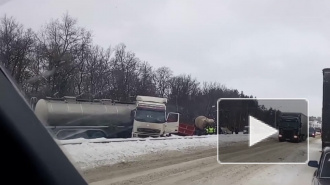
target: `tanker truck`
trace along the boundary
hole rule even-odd
[[[146,96],[137,96],[135,102],[121,102],[108,99],[80,100],[75,97],[66,96],[58,99],[52,98],[40,99],[36,104],[34,109],[36,115],[45,125],[48,130],[55,138],[60,139],[87,138],[89,139],[102,137],[109,138],[149,137],[167,136],[172,133],[177,133],[178,129],[178,114],[169,112],[168,117],[172,118],[177,116],[177,120],[167,121],[166,116],[166,105],[167,99],[163,98]],[[31,105],[33,100],[36,101],[36,98],[31,98]]]
[[[109,138],[117,137],[124,138],[131,137],[133,125],[133,112],[136,107],[135,103],[129,103],[114,101],[107,99],[96,99],[92,101],[83,100],[79,100],[74,97],[65,96],[64,98],[55,99],[53,98],[40,99],[36,104],[34,110],[35,114],[53,136],[58,139],[70,139],[83,137],[87,139],[104,137]]]

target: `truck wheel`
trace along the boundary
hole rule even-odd
[[[279,138],[279,142],[284,142],[284,140]]]

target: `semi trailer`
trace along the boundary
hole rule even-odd
[[[36,115],[42,123],[44,123],[46,128],[56,139],[70,139],[82,137],[83,138],[95,138],[104,137],[108,138],[117,137],[126,138],[131,136],[134,121],[133,116],[134,116],[133,112],[136,108],[136,103],[130,103],[115,101],[107,99],[81,100],[74,97],[65,96],[65,97],[56,99],[52,98],[47,98],[38,100],[35,106],[34,111]]]
[[[322,133],[321,135],[322,145],[322,149],[327,146],[330,146],[330,68],[324,68],[323,71],[323,89],[322,108],[322,121],[321,128]]]

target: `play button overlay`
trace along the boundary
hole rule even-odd
[[[274,128],[269,126],[261,121],[257,119],[252,116],[249,116],[249,126],[250,130],[249,141],[249,145],[250,147],[256,144],[273,135],[279,132]]]
[[[309,154],[308,150],[309,142],[309,126],[308,103],[307,99],[271,99],[249,98],[222,98],[217,101],[217,128],[218,130],[217,159],[220,164],[306,164],[309,159]],[[310,138],[314,140],[318,138]]]

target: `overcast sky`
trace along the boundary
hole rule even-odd
[[[167,66],[171,68],[175,74],[189,73],[200,81],[215,81],[223,84],[230,88],[237,88],[247,94],[263,98],[308,98],[310,115],[320,116],[322,107],[322,69],[330,66],[330,1],[326,0],[311,1],[303,0],[248,0],[236,0],[194,1],[190,0],[156,1],[141,0],[137,1],[111,0],[9,0],[0,0],[0,16],[6,15],[14,17],[25,26],[37,30],[46,22],[53,18],[59,18],[67,11],[72,16],[78,19],[79,25],[93,31],[94,43],[106,47],[123,43],[141,59],[149,62],[153,67]]]
[[[274,109],[279,110],[282,112],[293,112],[302,113],[307,116],[307,111],[308,101],[307,101],[303,99],[278,99],[274,100],[270,99],[262,99],[258,101],[259,105],[263,105],[267,108],[269,109],[270,108]]]

